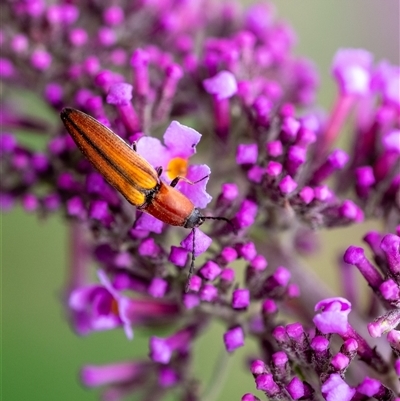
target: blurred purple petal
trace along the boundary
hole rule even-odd
[[[194,253],[196,257],[200,255],[206,251],[212,243],[212,239],[201,231],[200,229],[194,229],[196,230],[195,235],[195,246]],[[193,229],[188,236],[183,240],[181,241],[180,245],[185,249],[190,252],[194,251],[193,250]]]
[[[136,230],[140,230],[153,232],[159,234],[161,233],[164,225],[164,223],[158,219],[146,213],[142,213],[137,219],[135,223],[134,228]]]
[[[191,128],[181,124],[176,121],[172,121],[169,126],[165,132],[164,137],[164,142],[168,149],[170,153],[171,157],[177,157],[188,158],[196,153],[196,146],[200,140],[202,135],[195,130]]]
[[[211,195],[206,192],[206,186],[211,172],[210,168],[206,165],[193,165],[188,168],[187,177],[190,181],[194,182],[203,178],[208,177],[203,180],[194,184],[189,184],[182,179],[177,186],[177,190],[178,189],[191,200],[196,207],[201,208],[205,208],[212,199]]]
[[[151,164],[155,168],[160,166],[165,167],[167,164],[170,158],[169,152],[161,142],[156,138],[145,136],[138,141],[136,145],[137,152]]]
[[[237,82],[235,76],[231,72],[227,71],[221,71],[211,78],[205,79],[202,83],[207,93],[214,95],[219,100],[220,100],[232,97],[236,93],[238,89]]]

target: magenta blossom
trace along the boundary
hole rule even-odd
[[[331,298],[319,302],[315,307],[315,311],[322,311],[314,317],[313,321],[317,328],[324,334],[334,333],[343,334],[347,331],[348,317],[351,310],[351,306],[350,302],[343,298]]]
[[[165,316],[165,312],[172,317],[178,312],[178,307],[170,302],[164,302],[151,299],[133,299],[123,296],[113,287],[106,274],[102,270],[98,270],[98,275],[101,285],[92,285],[78,288],[72,291],[69,298],[69,305],[72,312],[73,320],[76,329],[79,334],[87,334],[92,331],[110,330],[117,327],[122,326],[128,339],[133,339],[133,334],[132,325],[136,325],[147,320],[157,319],[157,316]]]
[[[151,137],[142,137],[137,144],[137,151],[151,163],[155,168],[162,167],[163,171],[162,177],[168,182],[179,176],[184,178],[178,183],[177,188],[183,193],[199,208],[204,208],[210,202],[212,198],[205,190],[210,170],[208,166],[204,165],[189,165],[189,158],[196,153],[196,145],[199,143],[201,136],[198,132],[191,128],[183,125],[176,121],[173,120],[163,135],[165,146],[158,139]],[[184,180],[185,178],[192,182],[200,181],[196,185],[192,185]]]
[[[395,400],[399,393],[400,351],[400,228],[399,67],[384,60],[375,62],[373,54],[363,49],[338,49],[330,68],[338,90],[331,109],[323,110],[317,101],[319,80],[313,62],[296,54],[296,34],[289,24],[277,17],[273,5],[257,4],[244,11],[235,1],[197,1],[156,0],[131,2],[8,0],[2,8],[0,78],[5,95],[1,98],[1,166],[0,203],[4,212],[19,207],[42,220],[55,213],[71,230],[66,306],[77,334],[123,328],[130,340],[138,325],[149,346],[148,356],[129,360],[129,345],[124,361],[101,365],[86,364],[81,371],[82,383],[89,387],[103,386],[102,399],[117,401],[139,394],[143,400],[159,401],[163,399],[190,400],[240,399],[250,401],[314,400],[318,401]],[[166,186],[172,184],[202,212],[205,224],[183,234],[185,228],[170,226],[145,213],[160,191],[160,183],[152,179],[150,188],[140,187],[117,157],[111,164],[105,153],[118,150],[101,139],[97,145],[88,140],[85,120],[76,134],[100,157],[93,165],[84,158],[58,116],[65,107],[81,110],[106,126],[151,163]],[[193,365],[198,353],[197,342],[214,326],[222,331],[213,344],[222,351],[213,366],[205,365],[211,379],[205,386]],[[217,389],[231,389],[233,375],[225,374],[225,358],[231,353],[245,358],[235,366],[248,366],[248,376],[254,378],[254,395],[243,387],[241,394],[219,395]],[[350,241],[338,265],[324,253],[322,232],[339,228]],[[110,183],[107,171],[127,180],[127,190],[137,190],[143,197],[142,211],[129,203]],[[385,228],[385,232],[370,231],[364,236],[369,252],[353,244],[347,227],[366,221]],[[318,250],[323,257],[321,279],[311,275],[307,264]],[[325,283],[329,268],[339,270],[341,288],[336,294],[331,283]],[[98,271],[99,283],[91,283],[93,265]],[[368,292],[360,299],[360,275]],[[161,203],[161,212],[172,206],[174,199]]]

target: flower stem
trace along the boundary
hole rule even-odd
[[[218,400],[218,397],[228,376],[229,370],[231,363],[232,359],[225,349],[222,348],[217,359],[211,379],[201,398],[205,400],[210,401]]]

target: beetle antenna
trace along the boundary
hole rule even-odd
[[[186,284],[185,289],[186,294],[189,290],[190,280],[193,275],[194,271],[195,257],[195,228],[193,228],[192,230],[193,238],[192,236],[193,241],[192,246],[192,253],[191,264],[190,266]]]
[[[231,220],[227,218],[223,217],[210,217],[206,216],[202,218],[206,219],[221,220],[226,222],[231,226],[232,230],[236,235],[237,233],[237,229]]]

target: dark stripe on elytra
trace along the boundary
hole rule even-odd
[[[141,187],[127,175],[124,171],[120,169],[118,165],[111,161],[99,147],[95,145],[95,143],[87,136],[83,130],[81,130],[68,116],[64,118],[68,123],[74,126],[75,128],[86,142],[87,143],[105,160],[108,165],[109,165],[116,171],[125,178],[128,183],[129,183],[140,192],[141,192],[147,197],[148,193],[154,191],[154,189],[145,189]],[[159,186],[157,183],[155,187]],[[81,151],[85,154],[84,150]],[[129,147],[126,143],[124,144]]]

